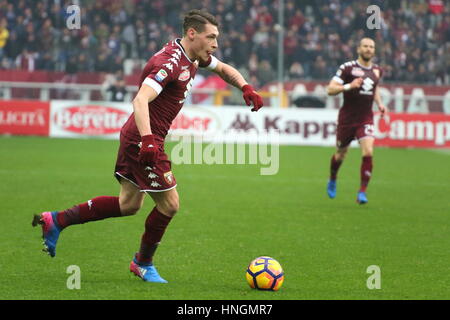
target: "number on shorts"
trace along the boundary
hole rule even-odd
[[[374,134],[374,125],[372,124],[368,124],[364,125],[364,134],[367,136],[373,136]]]

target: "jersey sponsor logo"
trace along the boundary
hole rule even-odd
[[[363,81],[362,87],[361,85],[362,90],[360,90],[360,94],[368,95],[372,95],[373,94],[374,84],[375,82],[370,78],[365,78]]]
[[[361,68],[355,67],[353,68],[352,69],[351,74],[356,77],[362,77],[366,74],[364,72]]]
[[[158,82],[162,82],[168,75],[166,71],[164,69],[160,69],[156,75],[155,78]]]
[[[181,72],[178,78],[178,80],[183,81],[187,81],[190,77],[190,71],[188,70],[183,70],[185,71]]]

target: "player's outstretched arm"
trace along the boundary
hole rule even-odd
[[[258,111],[263,105],[263,101],[261,97],[255,90],[252,86],[248,84],[239,71],[233,67],[225,63],[218,61],[216,68],[211,70],[220,76],[223,80],[237,88],[243,90],[243,97],[247,105],[249,106],[253,104],[251,111]]]
[[[342,84],[332,79],[327,87],[327,94],[331,96],[333,96],[345,91],[347,91],[359,88],[362,84],[363,80],[362,78],[356,78],[351,83],[343,84]]]

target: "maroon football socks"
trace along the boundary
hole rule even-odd
[[[372,173],[373,164],[372,163],[372,156],[365,156],[362,158],[361,171],[360,170],[361,178],[361,183],[360,192],[366,192],[367,187],[369,183]]]
[[[342,163],[342,160],[336,160],[334,153],[331,159],[330,170],[330,180],[336,181],[335,180],[337,179],[337,174],[340,167]]]
[[[57,213],[57,222],[62,229],[70,225],[76,224],[80,224],[92,221],[102,220],[108,218],[121,216],[119,201],[119,197],[100,196],[66,210]]]
[[[138,263],[143,264],[148,264],[152,263],[153,256],[164,234],[166,229],[172,218],[163,214],[155,207],[148,216],[145,223],[145,231],[141,239],[141,244],[140,249],[136,257]]]

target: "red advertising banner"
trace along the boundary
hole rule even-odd
[[[82,101],[51,101],[50,128],[50,137],[96,137],[113,138],[115,139],[119,137],[119,133],[123,125],[127,120],[132,111],[131,103],[98,102]]]
[[[400,114],[390,113],[388,116],[382,119],[378,115],[374,117],[375,123],[374,123],[376,139],[376,145],[380,146],[397,147],[437,148],[450,148],[450,115],[440,114]]]
[[[12,100],[10,101],[0,101],[0,134],[25,135],[34,135],[49,136],[49,120],[50,106],[49,102],[29,101]]]

